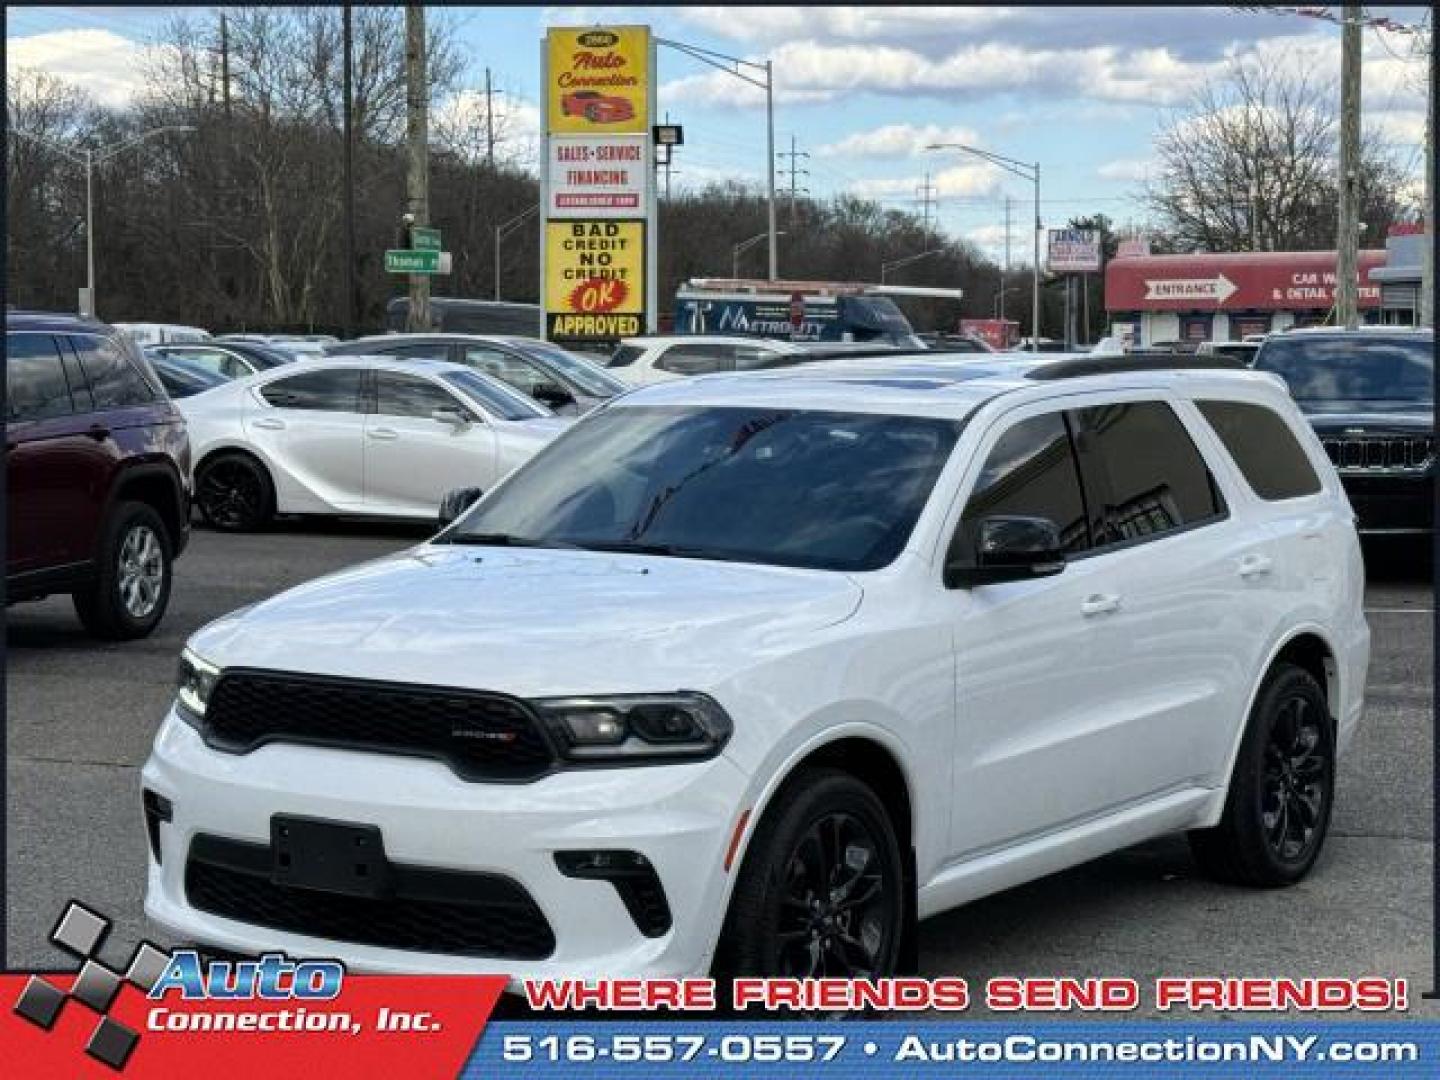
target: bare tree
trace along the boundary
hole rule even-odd
[[[1336,163],[1338,92],[1333,84],[1281,64],[1261,66],[1253,61],[1233,60],[1224,75],[1201,86],[1188,103],[1173,113],[1155,140],[1159,174],[1145,186],[1143,200],[1171,245],[1183,250],[1306,250],[1333,246],[1335,237]],[[1372,136],[1363,145],[1360,184],[1362,214],[1369,237],[1383,236],[1385,228],[1402,214],[1400,168]]]

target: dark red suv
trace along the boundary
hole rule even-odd
[[[7,311],[6,378],[7,604],[69,591],[82,624],[94,635],[114,640],[145,636],[160,622],[170,595],[173,561],[189,540],[190,452],[184,421],[137,347],[127,337],[105,324],[73,316]]]

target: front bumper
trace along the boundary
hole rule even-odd
[[[723,860],[747,788],[744,774],[726,758],[682,765],[564,771],[524,785],[463,782],[442,764],[417,758],[274,743],[240,756],[214,750],[171,711],[142,773],[144,787],[172,803],[172,818],[158,827],[162,862],[149,858],[145,915],[177,939],[240,954],[281,950],[288,955],[338,957],[356,970],[384,972],[501,973],[518,978],[703,976],[708,970],[729,890]],[[268,845],[271,816],[278,813],[379,826],[388,859],[409,866],[505,875],[527,890],[554,931],[555,949],[546,959],[520,961],[370,946],[326,938],[322,928],[296,933],[224,918],[192,906],[186,896],[185,869],[192,839],[199,833]],[[651,860],[667,895],[674,925],[659,937],[645,937],[610,882],[565,877],[555,863],[555,851],[591,849],[636,850]]]
[[[1423,534],[1432,532],[1434,527],[1434,476],[1427,473],[1387,473],[1343,470],[1338,471],[1342,485],[1357,516],[1357,530],[1363,534]]]

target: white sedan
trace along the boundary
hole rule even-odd
[[[354,515],[435,520],[442,497],[452,489],[472,487],[487,490],[571,424],[496,380],[457,363],[363,357],[308,362],[300,369],[287,365],[176,402],[186,419],[194,457],[195,500],[208,524],[225,531],[262,528],[275,514]]]

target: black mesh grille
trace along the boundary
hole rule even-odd
[[[554,932],[528,892],[511,879],[499,875],[414,868],[392,863],[394,887],[390,896],[375,899],[276,884],[268,877],[270,847],[201,834],[193,840],[185,873],[186,897],[193,907],[228,919],[319,938],[392,949],[471,956],[534,960],[551,956],[555,946]]]
[[[1422,470],[1430,465],[1434,455],[1434,442],[1430,436],[1395,435],[1391,436],[1371,436],[1323,437],[1322,443],[1333,464],[1342,469]]]
[[[532,780],[551,770],[555,758],[538,722],[523,703],[494,693],[230,668],[221,676],[207,705],[203,731],[207,743],[215,748],[243,754],[267,742],[281,741],[389,752],[442,759],[464,779],[512,781]]]

